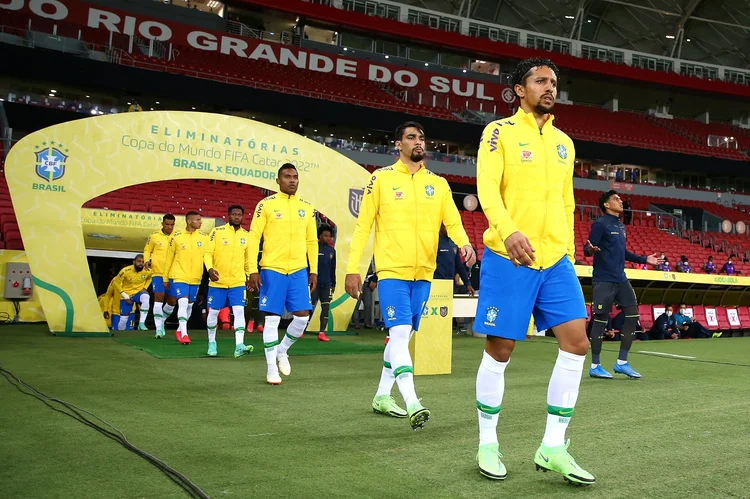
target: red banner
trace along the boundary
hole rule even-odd
[[[482,101],[488,104],[503,103],[503,90],[509,87],[502,84],[451,76],[395,65],[313,51],[251,38],[236,36],[223,32],[201,29],[183,24],[125,12],[76,0],[10,0],[9,4],[0,4],[0,9],[22,12],[31,18],[33,27],[35,18],[71,24],[130,36],[134,35],[180,46],[189,46],[200,50],[295,67],[301,69],[392,84],[397,88],[429,91],[439,96]],[[423,104],[433,104],[424,99]]]

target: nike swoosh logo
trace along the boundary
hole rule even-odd
[[[524,147],[528,145],[530,143],[520,143],[519,141],[519,146],[522,147]]]
[[[401,188],[399,187],[393,187],[392,190],[395,191]]]
[[[548,463],[549,461],[549,459],[540,452],[540,456],[544,461]]]

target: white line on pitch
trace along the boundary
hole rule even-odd
[[[696,357],[692,356],[686,356],[674,354],[660,352],[644,351],[639,351],[638,353],[650,355],[669,357],[683,359],[696,359]]]
[[[262,433],[260,434],[256,434],[248,435],[248,437],[255,437],[268,436],[275,435],[275,433]]]

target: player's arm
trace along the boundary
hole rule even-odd
[[[509,214],[502,198],[499,194],[504,171],[504,156],[502,143],[498,138],[495,144],[490,144],[487,138],[492,136],[492,132],[497,125],[491,123],[484,130],[478,153],[477,166],[477,187],[478,195],[482,208],[490,226],[499,233],[500,237],[504,241],[512,234],[519,231]]]
[[[164,269],[163,280],[166,286],[168,286],[169,276],[171,272],[171,268],[175,257],[175,247],[174,238],[169,238],[169,244],[165,261],[165,265]]]
[[[306,246],[309,269],[309,273],[317,275],[318,271],[318,248],[317,231],[316,220],[314,216],[310,216],[306,230]]]
[[[214,267],[215,262],[214,261],[215,241],[216,235],[216,230],[214,227],[211,231],[205,246],[203,256],[203,260],[205,267],[209,274],[209,279],[212,281],[216,281],[220,278],[218,271]]]
[[[640,264],[644,264],[648,263],[647,261],[647,257],[634,254],[626,249],[625,256],[626,261],[628,261]]]
[[[260,249],[260,242],[264,232],[265,227],[267,223],[267,213],[265,205],[267,202],[261,201],[256,208],[254,217],[252,221],[248,238],[248,252],[251,257],[248,266],[249,274],[258,273],[258,256]]]
[[[565,210],[566,221],[568,229],[567,254],[571,263],[575,263],[575,232],[574,228],[575,224],[575,204],[573,180],[573,176],[575,157],[575,150],[571,146],[570,159],[571,166],[565,181],[563,192],[563,198]]]
[[[145,245],[143,252],[143,257],[146,264],[149,269],[151,265],[150,260],[154,249],[155,243],[153,235],[150,235]]]
[[[446,181],[446,192],[443,201],[443,219],[442,221],[446,228],[449,237],[459,248],[462,257],[471,265],[476,261],[476,255],[468,237],[463,227],[460,215],[453,199],[451,190]]]
[[[463,263],[458,253],[458,252],[454,253],[455,263],[455,267],[465,287],[471,285],[469,276],[468,275],[465,264]]]
[[[359,275],[360,261],[380,205],[380,183],[378,180],[377,175],[373,175],[364,191],[359,214],[350,246],[349,257],[347,263],[347,275],[351,274],[355,274]]]
[[[584,254],[587,256],[591,256],[600,251],[599,245],[606,231],[605,225],[602,222],[596,221],[592,224],[589,236],[585,245],[584,246]]]
[[[334,250],[334,255],[331,261],[330,273],[331,285],[332,290],[336,288],[336,283],[337,253],[335,249]]]
[[[122,269],[112,281],[114,296],[119,296],[123,299],[127,300],[131,298],[126,292],[125,294],[124,290],[125,269]]]

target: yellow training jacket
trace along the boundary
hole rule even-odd
[[[203,260],[204,252],[208,242],[208,236],[199,230],[191,232],[180,232],[171,239],[163,276],[165,281],[170,278],[177,282],[196,285],[200,285],[203,274]]]
[[[435,270],[440,226],[444,224],[452,241],[460,247],[471,244],[462,226],[460,216],[452,197],[452,193],[446,180],[426,169],[424,165],[413,175],[406,165],[399,161],[394,165],[376,170],[366,188],[362,198],[358,219],[351,244],[346,274],[358,274],[361,257],[372,227],[375,221],[375,265],[379,279],[393,278],[403,280],[424,280],[431,281]]]
[[[151,284],[152,276],[152,271],[144,269],[138,273],[134,266],[130,265],[122,269],[112,281],[116,300],[119,300],[122,292],[124,292],[131,296],[147,288]]]
[[[504,242],[514,232],[519,231],[527,237],[535,251],[535,260],[531,268],[549,268],[566,255],[573,261],[575,253],[574,236],[574,214],[573,175],[575,152],[572,140],[552,124],[554,117],[550,116],[540,131],[533,115],[520,109],[514,116],[490,123],[484,130],[478,152],[477,183],[480,203],[490,225],[484,234],[484,245],[495,253],[508,258]]]
[[[144,259],[146,262],[151,261],[151,269],[155,275],[161,276],[164,273],[169,245],[170,240],[180,232],[175,230],[169,235],[164,234],[161,229],[152,233],[149,237],[143,251]]]
[[[259,267],[285,274],[291,274],[309,266],[311,274],[317,274],[318,262],[318,252],[317,229],[313,206],[296,195],[290,196],[280,192],[262,200],[256,207],[250,230],[249,267],[250,273],[258,273],[257,255],[259,251],[260,239],[264,237],[264,247]]]
[[[209,280],[209,287],[230,288],[246,285],[247,276],[250,272],[249,232],[241,227],[236,231],[230,224],[214,228],[210,233],[203,258],[204,263],[207,270],[214,269],[219,273],[219,280],[215,282]]]

